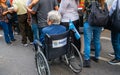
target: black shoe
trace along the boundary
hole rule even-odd
[[[114,59],[108,62],[108,63],[112,65],[120,65],[120,60]]]
[[[92,56],[91,58],[94,62],[98,63],[99,61],[99,59]]]
[[[13,43],[9,42],[7,44],[9,45]]]
[[[83,67],[89,68],[90,66],[91,68],[90,61],[90,60],[84,60]]]
[[[15,39],[10,40],[13,41],[13,42],[17,40]]]

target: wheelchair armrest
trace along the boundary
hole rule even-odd
[[[50,35],[48,34],[45,35],[49,38],[50,38]]]
[[[36,40],[35,39],[34,44],[36,44],[42,47],[42,43],[38,40]]]

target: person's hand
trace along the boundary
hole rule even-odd
[[[27,8],[28,12],[32,12],[32,8],[31,10],[28,6]]]
[[[31,22],[31,19],[29,17],[27,20],[28,24],[32,23]]]
[[[8,11],[9,13],[13,13],[14,11],[14,7],[10,7],[9,9],[8,7]]]
[[[9,13],[13,13],[13,10],[8,10]]]

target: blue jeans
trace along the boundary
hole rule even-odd
[[[42,29],[45,27],[41,27],[40,29],[39,27],[39,40],[43,45],[44,41],[44,35],[42,33]]]
[[[111,36],[112,44],[114,51],[115,55],[115,59],[120,60],[120,33],[112,31],[111,32]]]
[[[38,25],[36,24],[32,24],[32,28],[34,40],[38,40],[39,38],[39,37],[38,34],[39,36],[38,31],[39,33],[38,29]]]
[[[14,40],[14,37],[12,27],[12,23],[10,22],[6,24],[8,24],[9,35],[10,39],[10,40]]]
[[[10,41],[9,35],[9,31],[7,23],[3,22],[2,20],[0,23],[0,26],[3,28],[4,36],[6,43],[9,43]]]
[[[90,51],[91,41],[93,37],[93,40],[95,48],[95,58],[99,58],[101,48],[100,41],[100,36],[102,27],[100,27],[90,26],[88,22],[85,22],[84,25],[84,58],[85,60],[89,60],[90,58]]]

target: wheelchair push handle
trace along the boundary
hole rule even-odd
[[[69,24],[69,29],[73,31],[74,31],[75,35],[75,36],[77,40],[80,39],[80,35],[74,25],[72,21],[70,19]]]

